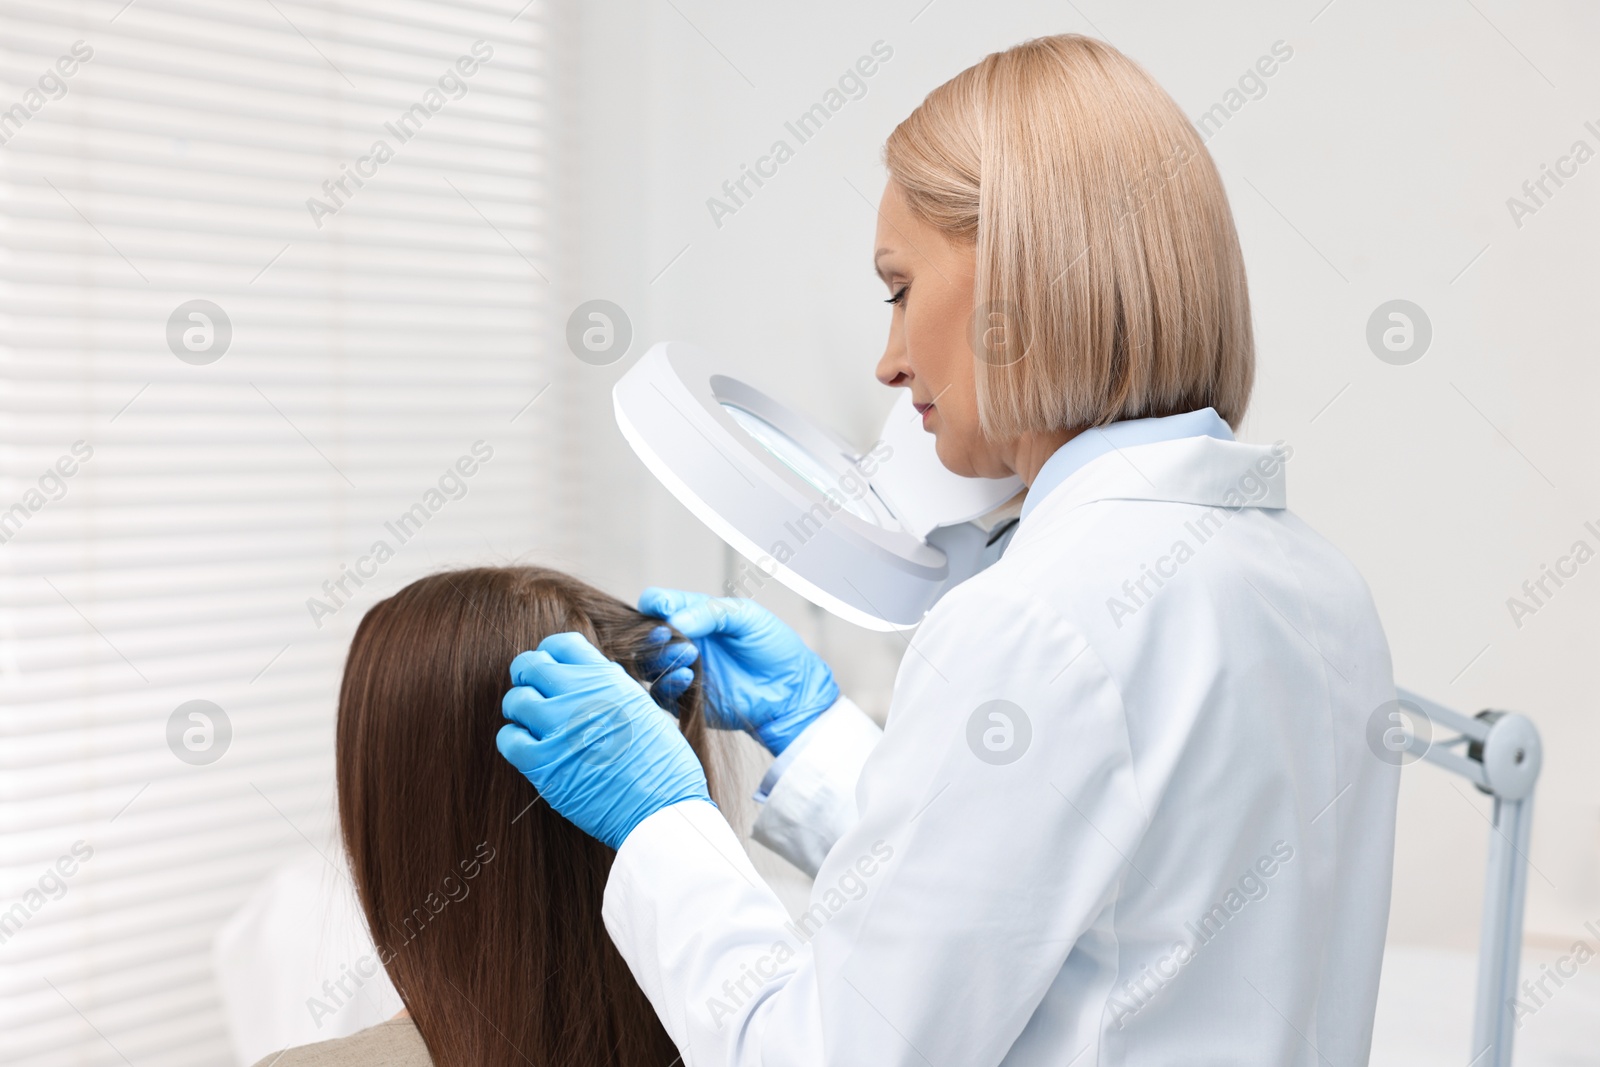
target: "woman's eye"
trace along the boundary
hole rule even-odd
[[[896,305],[902,303],[908,290],[909,286],[903,286],[884,302]]]

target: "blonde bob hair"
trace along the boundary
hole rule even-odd
[[[1141,67],[1110,46],[1078,34],[1037,38],[989,56],[935,90],[894,131],[885,145],[885,165],[914,213],[954,241],[974,246],[976,272],[972,338],[981,426],[988,438],[1007,441],[1023,433],[1084,429],[1122,419],[1169,415],[1210,406],[1235,428],[1244,414],[1252,387],[1254,354],[1245,269],[1222,182],[1196,131],[1175,103]]]

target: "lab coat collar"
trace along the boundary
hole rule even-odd
[[[1283,509],[1287,506],[1284,464],[1293,452],[1287,444],[1255,445],[1203,433],[1105,449],[1051,485],[1036,477],[1017,532],[1018,539],[1080,505],[1105,500],[1148,500],[1187,503],[1206,507]]]
[[[1227,423],[1210,406],[1206,408],[1170,416],[1117,421],[1105,427],[1092,427],[1069,440],[1050,456],[1037,474],[1022,506],[1021,517],[1026,518],[1030,511],[1055,488],[1092,461],[1110,452],[1141,445],[1196,436],[1206,436],[1232,441],[1233,435]]]

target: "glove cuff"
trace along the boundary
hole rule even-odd
[[[812,723],[840,699],[840,690],[829,674],[826,687],[813,698],[805,701],[798,707],[762,725],[754,731],[754,735],[773,756],[778,756]]]

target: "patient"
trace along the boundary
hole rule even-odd
[[[380,958],[408,1010],[394,1019],[345,1038],[294,1049],[260,1061],[280,1067],[382,1064],[448,1067],[638,1065],[666,1067],[678,1054],[603,928],[600,904],[614,853],[552,811],[495,748],[511,659],[553,633],[576,630],[641,681],[649,634],[663,624],[571,577],[540,567],[466,569],[423,578],[374,606],[362,620],[350,649],[340,696],[337,730],[338,810],[356,889]],[[680,725],[715,790],[698,680],[677,701]]]

